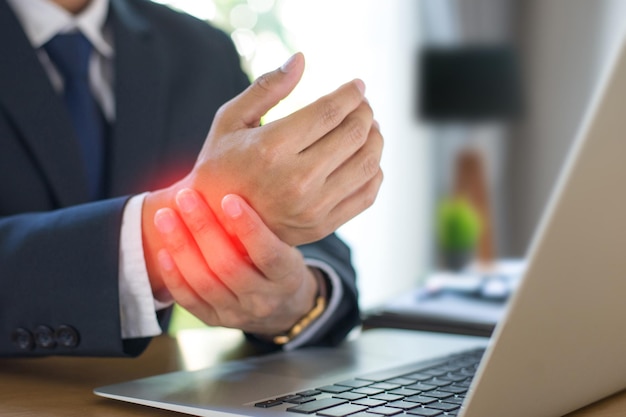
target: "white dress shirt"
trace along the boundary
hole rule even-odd
[[[111,32],[105,24],[110,0],[92,0],[86,8],[75,16],[50,0],[7,0],[19,19],[54,87],[58,91],[62,91],[64,87],[62,78],[42,47],[48,41],[57,34],[66,32],[81,31],[89,40],[94,48],[90,61],[89,73],[92,92],[100,105],[107,121],[112,124],[115,120],[114,80],[113,71],[114,51]],[[141,212],[145,194],[141,194],[130,199],[124,210],[121,229],[119,276],[120,308],[122,338],[133,338],[157,336],[162,332],[155,312],[172,304],[157,301],[153,296],[148,276],[143,252],[141,226]],[[332,268],[325,263],[312,259],[305,259],[307,265],[321,269],[329,279],[332,290],[326,311],[311,325],[291,342],[285,345],[284,349],[292,349],[305,343],[331,316],[338,306],[341,299],[343,290],[340,279]]]

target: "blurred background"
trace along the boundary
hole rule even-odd
[[[481,221],[480,249],[475,253],[488,258],[523,258],[540,217],[600,75],[621,39],[626,22],[626,1],[619,0],[181,0],[157,0],[211,22],[233,36],[244,67],[252,79],[281,65],[293,52],[303,51],[307,62],[305,76],[293,94],[267,115],[268,122],[294,111],[353,78],[362,78],[367,86],[367,95],[385,138],[382,166],[386,177],[375,205],[342,227],[338,233],[352,247],[363,309],[370,309],[419,284],[429,272],[442,267],[437,224],[441,202],[453,195],[466,192]]]

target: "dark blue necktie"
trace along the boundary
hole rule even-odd
[[[79,142],[87,175],[90,195],[93,200],[102,196],[103,182],[105,122],[99,107],[90,90],[88,71],[92,45],[81,32],[57,34],[44,47],[51,60],[59,71],[64,80],[64,92],[63,97],[69,111]]]

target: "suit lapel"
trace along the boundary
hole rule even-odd
[[[61,98],[54,90],[29,41],[23,31],[17,19],[6,2],[2,0],[0,4],[0,105],[12,121],[26,147],[28,147],[51,189],[58,206],[67,206],[87,201],[88,197],[87,185],[77,140],[73,131],[70,119]]]
[[[112,131],[110,160],[111,174],[110,191],[112,195],[127,194],[145,190],[150,178],[157,174],[158,156],[164,137],[164,130],[160,127],[164,119],[165,85],[162,78],[164,63],[159,54],[155,31],[143,17],[137,14],[125,0],[111,0],[110,19],[114,31],[115,53],[115,78],[116,120]]]

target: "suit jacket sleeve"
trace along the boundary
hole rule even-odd
[[[118,198],[100,202],[90,203],[47,212],[22,214],[0,218],[0,284],[3,290],[0,296],[0,355],[46,355],[50,354],[95,355],[125,354],[120,334],[117,275],[119,236],[121,217],[126,198]],[[76,333],[68,335],[62,332],[69,328]],[[46,344],[47,337],[52,337],[52,341]]]
[[[340,277],[343,288],[343,297],[334,315],[308,344],[316,345],[331,346],[339,344],[353,328],[360,323],[360,318],[358,300],[358,293],[356,285],[356,274],[351,262],[351,253],[349,248],[335,233],[317,242],[299,247],[306,258],[319,260],[329,265]]]

